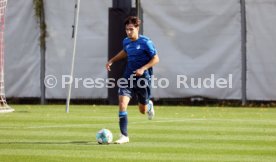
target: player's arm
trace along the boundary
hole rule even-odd
[[[159,58],[157,54],[155,54],[152,58],[147,64],[140,68],[136,70],[135,74],[138,76],[139,76],[143,75],[144,71],[152,67],[158,63],[159,63]]]
[[[111,71],[111,69],[110,68],[113,63],[121,60],[127,57],[127,53],[123,50],[120,51],[120,52],[108,61],[106,65],[106,69],[109,71]]]

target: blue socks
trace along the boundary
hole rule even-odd
[[[119,112],[119,123],[121,134],[125,136],[128,136],[127,128],[128,122],[127,112],[125,111],[121,112]]]

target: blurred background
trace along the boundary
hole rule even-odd
[[[276,101],[276,45],[276,0],[270,0],[145,0],[141,0],[141,12],[143,12],[143,34],[151,38],[156,46],[161,61],[154,69],[154,77],[159,78],[167,78],[169,82],[169,88],[153,88],[153,97],[156,102],[181,104],[185,101],[236,101],[243,104],[249,101]],[[45,47],[41,46],[40,37],[41,33],[40,22],[35,14],[34,0],[9,0],[6,13],[5,36],[5,89],[8,102],[18,103],[29,102],[47,103],[52,102],[64,101],[67,96],[67,88],[61,86],[62,75],[70,75],[73,48],[72,27],[74,23],[75,5],[75,0],[44,0],[44,15],[46,27]],[[74,77],[79,78],[99,78],[108,79],[108,74],[104,66],[109,56],[115,55],[117,51],[109,51],[110,35],[114,33],[109,33],[116,24],[110,24],[110,9],[120,6],[111,0],[81,0]],[[77,88],[73,86],[71,99],[77,103],[115,104],[112,100],[117,97],[114,93],[109,93],[108,88],[87,88],[79,83]],[[192,84],[190,78],[210,78],[212,74],[216,78],[224,78],[229,79],[230,74],[232,86],[224,88],[215,87],[211,88],[177,87],[177,75],[184,75],[188,77],[188,85]],[[44,76],[52,75],[57,78],[57,85],[53,88],[48,88],[43,86]],[[133,0],[131,4],[132,9],[136,7],[137,3]],[[122,40],[117,39],[116,43],[121,44]],[[122,10],[125,14],[129,10]]]

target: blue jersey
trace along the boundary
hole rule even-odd
[[[135,41],[133,41],[130,39],[128,37],[123,40],[123,48],[124,50],[127,54],[127,60],[128,62],[125,70],[124,75],[125,78],[129,78],[131,74],[134,74],[134,70],[135,71],[143,66],[149,62],[157,52],[152,41],[147,37],[142,35],[139,35],[139,38]],[[145,73],[150,73],[148,69]]]

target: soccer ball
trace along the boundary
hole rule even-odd
[[[97,132],[96,137],[96,141],[100,144],[110,144],[112,142],[113,138],[113,136],[110,130],[104,128],[102,129],[101,130]]]

